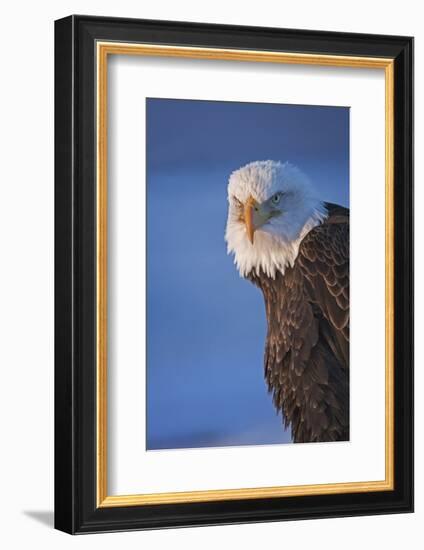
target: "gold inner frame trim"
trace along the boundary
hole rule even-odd
[[[380,58],[291,53],[228,49],[170,46],[146,44],[98,41],[96,45],[97,63],[97,213],[97,339],[96,343],[97,377],[97,451],[97,507],[113,507],[245,499],[385,491],[394,489],[394,136],[394,60],[389,58]],[[376,481],[230,489],[109,496],[107,490],[107,187],[107,63],[109,55],[132,55],[255,62],[380,69],[385,70],[385,186],[385,281],[386,287],[385,304],[385,479]]]

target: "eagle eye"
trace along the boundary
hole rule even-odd
[[[284,193],[278,192],[274,194],[271,199],[272,203],[275,205],[279,204],[280,201],[283,194]]]

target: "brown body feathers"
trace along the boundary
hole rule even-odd
[[[327,203],[328,218],[308,233],[303,240],[293,267],[287,267],[283,276],[279,271],[274,279],[253,271],[248,278],[263,291],[268,325],[264,364],[265,377],[276,408],[282,412],[285,425],[291,427],[293,442],[343,441],[349,438],[349,209]]]

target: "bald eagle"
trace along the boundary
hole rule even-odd
[[[319,199],[306,175],[292,164],[272,161],[260,161],[249,164],[231,173],[228,186],[228,217],[225,236],[229,253],[234,255],[234,261],[241,276],[249,280],[262,291],[265,303],[267,326],[264,360],[264,375],[276,409],[281,413],[286,429],[290,426],[293,442],[318,442],[349,440],[349,210],[341,206],[324,202]]]

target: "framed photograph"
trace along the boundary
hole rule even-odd
[[[404,512],[413,510],[413,252],[412,243],[413,135],[413,38],[404,37],[72,16],[55,23],[55,526],[62,531],[78,533]]]

